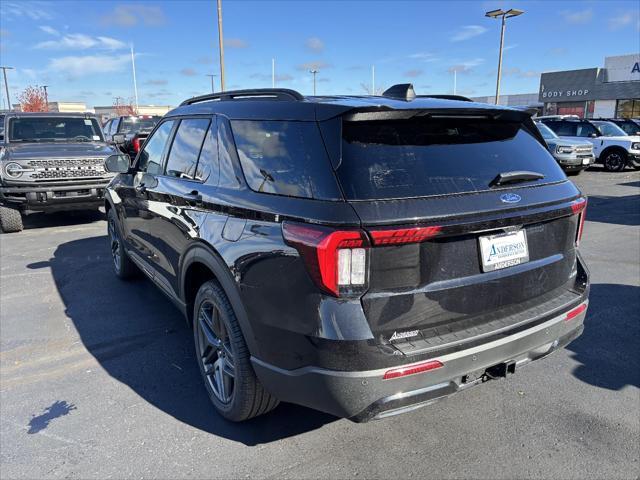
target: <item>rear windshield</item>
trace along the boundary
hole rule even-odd
[[[45,142],[68,141],[80,142],[99,141],[103,140],[101,130],[95,118],[70,117],[18,117],[10,120],[8,138],[10,142]]]
[[[560,181],[565,178],[563,173],[549,153],[521,123],[480,119],[467,119],[461,118],[439,119],[420,118],[407,120],[343,121],[342,150],[342,160],[337,173],[347,198],[353,200],[390,199],[461,193],[487,190],[491,181],[500,173],[522,170],[537,172],[544,175],[544,179],[532,183]]]
[[[145,118],[135,117],[125,117],[122,121],[120,127],[120,133],[125,133],[125,134],[138,132],[145,131],[151,131],[158,122],[161,117],[149,117]]]

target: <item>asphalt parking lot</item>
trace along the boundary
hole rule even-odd
[[[273,414],[239,425],[221,420],[210,406],[194,360],[191,332],[169,301],[146,279],[123,283],[112,275],[106,240],[106,222],[95,213],[28,217],[25,232],[0,236],[0,460],[2,478],[108,478],[112,477],[161,478],[342,478],[346,477],[449,478],[639,478],[640,467],[640,172],[607,173],[596,169],[573,178],[590,197],[582,249],[592,273],[591,301],[584,334],[566,349],[523,369],[509,379],[491,382],[424,409],[380,421],[356,424],[297,406],[282,403]]]

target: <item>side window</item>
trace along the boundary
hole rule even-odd
[[[118,133],[118,126],[120,122],[120,118],[114,118],[111,125],[111,135],[116,135],[114,134]]]
[[[581,137],[588,137],[592,134],[594,134],[598,135],[598,133],[595,128],[591,124],[587,123],[580,123],[577,127],[577,132],[576,136]]]
[[[550,125],[555,132],[559,136],[576,136],[576,131],[575,126],[569,122],[563,121],[558,122],[554,122]]]
[[[218,130],[219,175],[219,179],[218,186],[235,189],[241,186],[240,176],[243,174],[239,171],[239,162],[234,141],[232,135],[228,118],[217,116]]]
[[[214,117],[208,130],[200,154],[196,170],[195,180],[206,182],[213,174],[213,184],[217,184],[217,178],[219,166],[218,159],[218,145],[216,119]]]
[[[138,159],[138,170],[152,174],[160,174],[162,171],[162,157],[170,134],[173,127],[174,121],[170,120],[162,123],[149,139],[146,141],[144,149],[140,153]]]
[[[211,120],[205,117],[204,119],[184,119],[180,123],[173,141],[168,158],[166,168],[166,175],[168,176],[191,179],[196,179],[196,169],[200,152]]]
[[[104,134],[108,136],[112,135],[111,134],[111,127],[113,122],[114,121],[110,120],[104,125],[103,130]]]

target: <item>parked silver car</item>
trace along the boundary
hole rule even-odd
[[[535,122],[537,127],[545,140],[549,150],[564,171],[568,174],[578,174],[595,162],[595,157],[593,151],[593,146],[589,141],[566,139],[559,136],[543,123],[539,122]]]

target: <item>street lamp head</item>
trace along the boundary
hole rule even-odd
[[[485,13],[485,16],[488,17],[496,18],[501,16],[505,14],[506,12],[501,9],[497,9]]]
[[[506,12],[506,17],[508,18],[518,16],[526,12],[522,11],[524,10],[516,9],[511,9]]]
[[[314,74],[320,73],[319,72],[319,71],[315,69],[313,69],[308,72]]]

